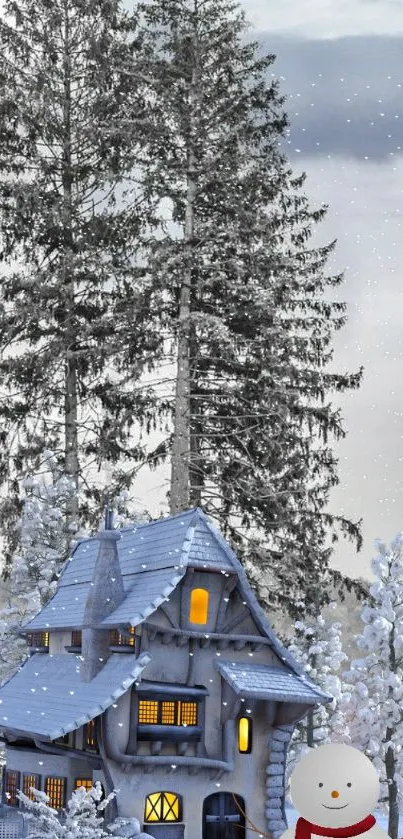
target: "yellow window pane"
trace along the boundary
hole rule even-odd
[[[75,788],[76,790],[82,787],[84,787],[87,791],[91,789],[93,785],[92,780],[87,778],[77,778],[79,779],[75,779]]]
[[[161,715],[161,723],[164,725],[175,725],[175,701],[162,701],[161,706],[162,704]]]
[[[151,822],[152,821],[160,821],[162,812],[162,793],[160,792],[149,795],[146,800],[145,813],[145,821]]]
[[[163,797],[162,820],[165,821],[178,821],[179,817],[179,800],[178,796],[172,793],[164,793]]]
[[[239,751],[242,753],[246,753],[250,752],[251,748],[251,726],[252,722],[251,718],[247,717],[241,717],[238,722],[238,741]]]
[[[207,590],[200,588],[192,589],[190,600],[189,622],[197,624],[206,624],[208,619],[209,592]]]
[[[139,700],[138,720],[139,724],[158,724],[158,702],[149,700]]]
[[[180,724],[192,726],[197,725],[197,702],[180,702]]]

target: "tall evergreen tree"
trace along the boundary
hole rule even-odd
[[[334,394],[359,386],[361,373],[330,372],[332,334],[346,323],[345,304],[331,300],[332,289],[340,285],[343,277],[326,275],[326,264],[335,244],[315,248],[308,245],[314,226],[322,220],[326,208],[312,209],[302,191],[305,176],[294,176],[280,147],[288,124],[277,81],[266,81],[275,57],[260,54],[257,43],[247,43],[245,16],[231,0],[152,0],[139,6],[144,42],[138,72],[147,78],[154,130],[149,145],[147,180],[149,192],[171,202],[171,230],[153,243],[149,267],[158,288],[164,289],[163,323],[177,361],[176,391],[170,412],[165,404],[160,416],[173,418],[174,433],[159,450],[161,460],[171,454],[171,513],[201,503],[256,567],[274,569],[278,589],[270,595],[284,601],[296,617],[301,612],[294,599],[304,593],[304,609],[309,610],[333,550],[328,542],[337,540],[340,530],[360,545],[359,525],[327,511],[330,490],[337,482],[337,462],[330,443],[345,436],[340,413],[332,402]]]
[[[138,48],[135,17],[122,12],[119,0],[7,0],[0,26],[0,253],[2,268],[0,307],[0,411],[1,433],[0,480],[8,480],[8,497],[0,517],[4,526],[18,516],[18,479],[45,444],[63,456],[66,474],[81,488],[81,510],[75,494],[69,514],[71,520],[88,518],[90,498],[95,498],[97,516],[102,488],[102,464],[128,461],[130,473],[142,452],[131,431],[136,420],[147,416],[148,392],[139,388],[140,372],[158,350],[161,340],[150,313],[157,310],[140,262],[145,233],[153,221],[152,208],[137,180],[135,195],[131,176],[146,122],[147,103],[126,68]],[[136,112],[136,138],[129,129],[125,109],[128,96]],[[123,348],[130,365],[130,377],[119,361]]]

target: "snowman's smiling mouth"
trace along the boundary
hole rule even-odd
[[[322,804],[322,806],[326,808],[327,809],[336,810],[347,808],[345,807],[349,806],[349,803],[345,804],[347,805],[343,805],[338,807],[331,807],[327,805]]]

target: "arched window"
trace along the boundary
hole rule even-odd
[[[238,719],[238,747],[240,753],[250,753],[252,749],[252,718],[243,716]]]
[[[208,619],[209,592],[205,589],[200,588],[196,588],[191,591],[190,599],[189,622],[197,624],[206,624]]]
[[[170,792],[162,792],[160,791],[147,796],[145,804],[144,822],[173,822],[180,821],[182,816],[182,811],[181,798],[176,793]]]

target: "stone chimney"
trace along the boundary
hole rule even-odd
[[[103,629],[99,627],[103,619],[113,612],[125,598],[125,594],[117,550],[117,541],[121,538],[118,531],[108,529],[97,534],[93,541],[99,541],[99,549],[85,607],[82,631],[82,660],[80,668],[80,681],[89,682],[101,670],[110,655],[109,646],[109,628]]]

